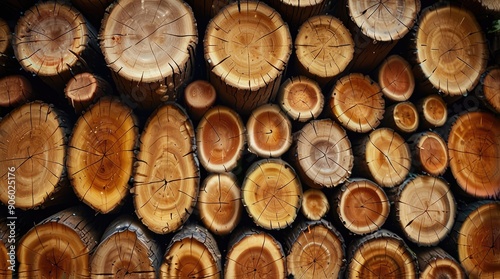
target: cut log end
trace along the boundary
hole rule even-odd
[[[445,94],[453,96],[466,94],[474,89],[486,67],[488,58],[488,50],[485,36],[479,24],[471,12],[461,7],[450,4],[437,3],[421,12],[417,30],[415,34],[416,61],[421,80],[428,82],[434,87]]]
[[[380,128],[368,134],[370,135],[364,140],[364,147],[361,147],[361,153],[364,153],[360,159],[365,161],[359,163],[366,165],[368,169],[368,175],[370,175],[377,184],[383,187],[393,187],[403,182],[409,173],[411,165],[411,153],[408,145],[400,135],[391,129],[387,128]]]
[[[134,178],[134,185],[132,189],[135,212],[144,224],[152,231],[159,234],[164,234],[178,230],[190,216],[195,205],[199,191],[199,168],[194,153],[195,146],[193,126],[184,110],[178,105],[174,103],[169,103],[158,108],[148,119],[140,140],[140,150],[137,156],[137,163]]]
[[[416,170],[424,172],[434,176],[438,176],[444,174],[448,167],[449,163],[448,148],[446,143],[443,138],[434,132],[428,131],[412,135],[408,141],[411,142],[410,147],[412,151],[412,164]]]
[[[351,148],[351,144],[344,129],[340,125],[329,119],[314,120],[305,125],[298,133],[295,141],[296,143],[294,152],[298,172],[305,183],[309,186],[314,188],[323,187],[335,187],[350,177],[354,160]]]
[[[414,104],[408,101],[404,101],[393,105],[386,109],[384,118],[384,122],[385,126],[389,127],[399,132],[407,134],[415,132],[419,126],[419,115],[417,109]]]
[[[282,229],[291,225],[295,219],[301,206],[302,194],[302,187],[300,181],[292,167],[287,163],[279,159],[264,159],[254,163],[249,168],[244,180],[242,187],[242,193],[243,203],[248,213],[256,224],[263,228],[273,230]]]
[[[104,95],[111,93],[111,87],[107,81],[88,72],[84,72],[76,75],[68,81],[64,90],[66,98],[67,98],[70,104],[75,110],[76,113],[79,114],[83,111],[88,109],[96,100]]]
[[[385,104],[380,86],[368,77],[357,73],[353,73],[339,79],[336,83],[331,94],[330,103],[330,109],[334,117],[346,128],[355,132],[364,133],[377,128],[384,116]]]
[[[371,233],[381,228],[389,216],[390,208],[390,203],[388,198],[383,189],[372,181],[364,179],[355,179],[342,186],[337,198],[338,204],[337,213],[341,222],[348,230],[355,234],[361,235]]]
[[[457,210],[455,200],[452,194],[448,183],[442,179],[434,177],[420,175],[410,179],[401,186],[398,196],[395,202],[395,212],[401,229],[409,240],[421,246],[432,246],[436,245],[440,242],[448,235],[454,224]]]
[[[421,120],[422,126],[424,128],[434,128],[443,126],[446,122],[448,118],[447,105],[443,98],[436,94],[432,94],[418,101],[417,106]]]
[[[278,157],[284,154],[288,150],[292,143],[292,123],[278,105],[270,104],[266,104],[253,110],[247,122],[246,127],[248,146],[249,150],[254,153],[263,158]]]
[[[0,78],[0,107],[13,108],[21,105],[33,98],[33,90],[30,81],[26,77],[19,75],[11,75]]]
[[[372,39],[379,41],[392,41],[399,40],[408,33],[415,23],[417,16],[420,11],[420,0],[414,0],[402,2],[383,2],[372,0],[365,0],[361,1],[355,0],[348,0],[347,4],[350,16],[357,26],[359,26],[364,34]],[[381,22],[384,22],[383,27],[379,26]]]
[[[352,279],[357,278],[384,278],[391,279],[404,278],[413,279],[418,277],[417,268],[416,257],[404,242],[403,239],[392,233],[385,230],[381,230],[364,237],[352,244],[349,251],[351,255],[349,260],[348,275],[346,278]]]
[[[198,157],[202,165],[207,171],[214,172],[228,172],[236,167],[239,159],[241,158],[246,141],[245,127],[238,113],[230,108],[222,106],[217,106],[212,108],[204,114],[197,127],[196,136],[198,152]]]
[[[67,132],[65,126],[65,121],[61,113],[48,104],[36,101],[22,105],[3,118],[0,124],[0,137],[3,141],[0,145],[0,155],[1,179],[7,182],[8,177],[15,177],[16,185],[15,206],[20,209],[30,209],[39,207],[64,186],[63,182],[66,176],[64,165],[65,160]],[[8,198],[7,191],[1,191],[0,199],[4,204],[8,204]]]
[[[325,85],[331,79],[344,71],[353,58],[354,50],[354,43],[349,31],[340,20],[330,15],[322,15],[311,17],[300,26],[294,45],[300,68],[304,70],[303,74],[320,81],[320,85]]]
[[[500,113],[500,66],[485,70],[487,71],[482,75],[481,80],[481,84],[479,88],[476,92],[478,97],[490,108],[491,108],[493,112]]]
[[[299,76],[297,77],[291,77],[283,82],[278,93],[278,102],[281,107],[288,115],[292,119],[301,122],[306,122],[312,119],[315,119],[319,116],[323,109],[324,103],[324,97],[321,88],[317,82],[304,76]]]
[[[500,195],[500,158],[500,121],[497,116],[487,112],[478,111],[463,113],[450,121],[454,123],[451,128],[448,138],[448,146],[450,161],[450,169],[458,184],[466,193],[476,197],[487,197],[498,198]]]
[[[79,118],[75,125],[69,144],[67,156],[67,165],[68,175],[75,192],[81,200],[100,213],[108,213],[116,209],[123,201],[129,190],[128,183],[133,171],[134,151],[137,147],[139,134],[137,121],[131,109],[114,98],[102,98]]]
[[[241,197],[240,188],[236,176],[230,173],[222,173],[220,174],[212,174],[206,177],[202,185],[198,199],[197,206],[199,210],[200,218],[205,227],[213,233],[217,235],[226,235],[230,233],[235,229],[239,222],[243,209],[241,201]]]
[[[321,190],[317,189],[308,189],[303,193],[303,197],[302,202],[301,211],[306,218],[310,220],[319,220],[325,216],[328,212],[330,207],[328,200],[325,194]]]
[[[432,248],[428,248],[418,252],[418,260],[420,268],[420,278],[446,278],[463,279],[467,278],[465,272],[463,268],[455,259],[442,249],[438,247],[434,247]]]
[[[415,86],[415,81],[410,64],[402,57],[398,55],[392,55],[383,61],[378,71],[378,82],[382,89],[384,96],[391,100],[400,102],[408,100],[413,94]]]
[[[338,231],[334,229],[332,225],[325,221],[314,221],[301,223],[295,227],[289,242],[291,243],[286,260],[287,265],[288,275],[294,278],[340,278],[345,267],[345,253],[344,240]]]
[[[281,244],[273,237],[268,233],[256,231],[248,231],[243,233],[235,239],[234,244],[229,246],[228,252],[226,258],[224,270],[224,274],[225,278],[239,278],[243,279],[262,278],[285,278],[286,274],[286,262],[284,253]]]
[[[208,81],[202,80],[196,80],[187,85],[184,92],[184,100],[188,111],[193,120],[197,121],[201,119],[204,114],[212,107],[216,100],[217,93],[214,87]]]

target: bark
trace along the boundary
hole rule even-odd
[[[254,163],[249,167],[242,185],[242,201],[249,215],[257,225],[265,229],[272,230],[282,229],[291,225],[297,216],[302,200],[302,188],[301,183],[294,170],[288,163],[279,159],[263,159]]]
[[[288,250],[286,259],[287,265],[288,275],[294,278],[326,278],[342,278],[345,267],[346,254],[345,249],[344,238],[328,221],[322,220],[317,221],[307,221],[298,223],[290,234],[287,239]]]
[[[184,101],[186,105],[186,108],[190,116],[193,121],[199,121],[203,116],[214,104],[216,100],[217,94],[214,87],[208,81],[202,80],[195,80],[187,85],[184,92]]]
[[[317,82],[304,76],[294,76],[285,80],[280,87],[277,98],[277,102],[283,110],[287,113],[288,117],[295,121],[302,122],[308,122],[309,120],[318,118],[323,109],[324,103],[324,97],[321,88]]]
[[[254,1],[238,1],[227,6],[214,17],[207,26],[204,43],[204,54],[209,72],[209,80],[214,86],[219,94],[221,101],[242,114],[249,114],[255,108],[274,99],[281,83],[282,77],[290,55],[292,42],[288,27],[279,14],[275,10],[263,3]]]
[[[264,158],[275,157],[279,157],[285,153],[288,150],[292,143],[292,124],[286,114],[282,111],[278,105],[270,103],[261,106],[253,110],[248,119],[246,125],[247,138],[249,151],[256,154],[260,157]]]
[[[241,191],[236,176],[231,173],[221,173],[219,174],[210,174],[203,181],[198,198],[197,208],[198,208],[201,221],[206,228],[216,235],[229,235],[238,225],[242,214],[243,208],[241,200]]]
[[[0,123],[0,167],[1,171],[0,180],[7,181],[9,176],[15,178],[15,193],[16,207],[25,210],[38,208],[52,201],[61,201],[64,188],[67,188],[66,170],[64,166],[69,123],[64,114],[48,104],[36,101],[20,106],[4,117]],[[7,182],[0,193],[0,199],[4,204],[8,204]]]
[[[99,244],[93,252],[90,260],[91,278],[99,279],[110,278],[157,278],[157,274],[161,260],[160,247],[152,235],[140,221],[129,215],[120,215],[110,223],[103,234]]]
[[[349,130],[360,133],[365,133],[378,127],[384,115],[385,103],[381,89],[379,85],[368,77],[358,73],[351,73],[339,79],[336,83],[330,95],[329,108],[332,115],[340,124]]]
[[[489,68],[482,74],[480,79],[480,83],[475,91],[476,95],[492,112],[496,113],[500,113],[500,66],[497,65]]]
[[[246,141],[245,127],[239,114],[235,111],[228,107],[222,106],[216,106],[207,111],[199,123],[196,131],[197,153],[202,166],[209,172],[228,172],[234,169],[237,165],[239,160],[242,156]]]
[[[222,277],[222,271],[221,256],[216,241],[210,233],[204,227],[190,224],[185,227],[174,236],[166,250],[160,269],[160,278],[212,278],[217,279]]]
[[[466,94],[474,89],[486,67],[488,58],[488,50],[485,36],[480,26],[471,12],[463,8],[451,4],[438,3],[425,9],[421,13],[414,37],[416,66],[415,67],[417,83],[422,86],[421,91],[429,91],[432,87],[447,95],[455,96]]]
[[[444,250],[438,247],[433,247],[431,248],[423,249],[417,252],[420,274],[420,278],[447,278],[466,279],[466,273],[461,265],[456,259],[451,256]]]
[[[111,70],[113,79],[119,92],[127,97],[141,109],[152,110],[166,101],[176,101],[182,88],[191,78],[194,65],[194,54],[198,39],[195,20],[191,7],[179,0],[162,1],[158,0],[141,3],[131,0],[120,0],[108,8],[99,33],[101,49],[107,64]],[[131,28],[133,26],[140,26],[140,28]]]
[[[49,217],[43,221],[37,224],[23,236],[18,245],[17,256],[19,263],[19,278],[86,278],[90,277],[90,254],[97,245],[101,233],[95,222],[92,212],[86,208],[82,207],[74,207],[63,210]]]
[[[134,151],[137,149],[139,133],[138,128],[138,122],[131,108],[125,105],[115,98],[106,98],[101,99],[79,118],[74,126],[67,153],[67,166],[68,176],[75,192],[79,199],[98,212],[105,214],[119,209],[129,191],[129,180],[132,174],[135,157]]]
[[[491,113],[482,111],[475,112],[466,112],[456,116],[450,120],[451,126],[447,141],[450,160],[450,166],[451,172],[457,183],[466,193],[475,197],[489,198],[487,197],[500,198],[500,162],[499,158],[500,150],[500,121],[498,117]]]
[[[144,224],[152,231],[158,234],[164,234],[178,230],[190,216],[196,203],[199,189],[199,167],[196,159],[195,148],[194,130],[192,124],[184,110],[178,104],[170,103],[159,107],[156,111],[151,114],[142,133],[140,141],[140,149],[138,154],[132,189],[135,212]]]
[[[69,103],[73,107],[76,114],[79,115],[83,112],[89,109],[92,104],[96,103],[99,98],[106,95],[110,95],[112,91],[111,85],[104,79],[96,75],[89,72],[85,72],[75,75],[66,85],[64,91]]]
[[[270,0],[270,5],[274,7],[279,12],[290,27],[291,30],[296,30],[306,21],[310,18],[314,16],[320,15],[325,13],[328,5],[328,1],[322,0],[307,0],[303,1],[291,0]]]
[[[350,177],[353,166],[354,157],[351,148],[351,143],[345,131],[340,125],[329,119],[312,120],[307,124],[295,135],[294,144],[292,151],[294,163],[302,181],[310,187],[317,188],[326,187],[330,188],[338,185]]]

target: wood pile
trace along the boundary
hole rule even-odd
[[[114,0],[6,0],[0,15],[0,278],[500,278],[500,5],[486,0],[463,1],[293,0]]]

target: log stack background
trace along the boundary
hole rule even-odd
[[[281,1],[182,0],[146,1],[124,0],[24,1],[7,0],[0,13],[0,272],[1,278],[281,278],[419,278],[500,278],[500,26],[495,31],[495,20],[500,20],[500,5],[495,1],[350,1]],[[9,173],[14,167],[16,180],[16,270],[13,275],[5,264],[12,242],[8,225]]]

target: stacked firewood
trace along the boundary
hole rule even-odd
[[[495,278],[500,276],[500,18],[500,5],[495,1],[401,1],[349,0],[331,1],[133,0],[7,1],[0,15],[0,266],[1,278]]]

